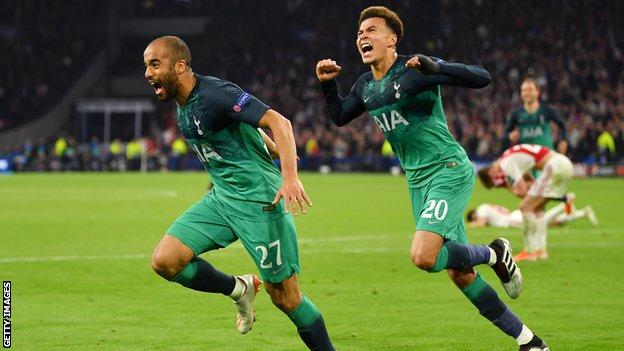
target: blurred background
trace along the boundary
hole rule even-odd
[[[0,170],[6,172],[81,171],[156,171],[201,169],[201,165],[177,133],[174,102],[159,103],[143,77],[142,51],[153,38],[168,34],[178,35],[190,45],[195,73],[231,80],[292,120],[302,169],[314,171],[396,171],[397,162],[372,119],[363,117],[340,129],[329,124],[314,67],[318,59],[335,58],[344,69],[338,81],[344,93],[368,67],[362,64],[354,43],[359,13],[366,5],[383,4],[400,13],[407,31],[399,46],[399,54],[423,53],[454,61],[483,65],[493,76],[493,84],[482,90],[443,88],[443,99],[450,129],[476,163],[494,160],[505,145],[505,122],[512,111],[522,105],[518,95],[523,77],[532,76],[540,83],[543,101],[555,107],[566,123],[569,146],[568,156],[576,163],[576,175],[624,175],[624,21],[624,2],[612,0],[574,1],[557,0],[491,1],[487,0],[401,1],[210,1],[188,0],[84,1],[72,0],[29,1],[0,0],[0,121]]]

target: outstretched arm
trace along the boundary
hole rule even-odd
[[[419,82],[427,88],[434,85],[446,85],[459,86],[477,89],[485,87],[489,85],[491,81],[491,76],[484,68],[474,65],[467,65],[460,63],[448,63],[438,58],[417,54],[409,59],[406,63],[406,67],[415,69],[421,73]]]
[[[312,205],[311,201],[305,191],[301,182],[298,177],[297,168],[297,161],[295,141],[290,121],[274,110],[269,109],[258,122],[258,126],[262,128],[269,128],[275,139],[275,146],[280,158],[283,182],[273,201],[274,204],[279,202],[282,197],[286,200],[286,210],[297,217],[299,209],[304,214],[307,212],[306,207]]]
[[[342,68],[334,61],[330,59],[326,59],[318,62],[316,68],[317,77],[321,82],[321,86],[323,91],[327,112],[331,120],[335,125],[340,126],[345,125],[362,114],[365,110],[364,104],[359,96],[355,92],[355,85],[344,99],[340,97],[337,84],[335,80]]]

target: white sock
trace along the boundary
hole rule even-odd
[[[557,217],[565,211],[565,203],[559,203],[559,204],[555,206],[549,210],[545,212],[546,222],[549,224],[556,220]]]
[[[488,249],[490,253],[490,257],[488,263],[489,266],[493,266],[496,262],[497,260],[497,256],[495,252],[492,248],[488,247]]]
[[[570,214],[563,214],[556,219],[561,223],[565,223],[573,221],[587,216],[587,214],[585,209],[580,209],[582,210],[575,210]]]
[[[244,294],[246,290],[246,286],[242,279],[238,277],[235,277],[235,286],[232,292],[229,296],[233,299],[235,300],[239,298]]]
[[[522,328],[520,335],[516,338],[518,345],[523,345],[529,343],[532,339],[534,335],[534,333],[525,325],[523,325]]]
[[[536,224],[536,218],[535,213],[529,212],[525,212],[527,213],[523,213],[523,217],[524,225],[523,230],[524,246],[524,250],[530,253],[534,252],[537,249],[535,240]]]
[[[546,250],[547,246],[547,224],[545,216],[541,215],[536,216],[535,224],[536,250]]]

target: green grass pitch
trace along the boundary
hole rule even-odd
[[[256,299],[257,321],[249,335],[239,335],[235,328],[235,307],[228,298],[191,291],[157,277],[149,267],[151,251],[172,220],[202,195],[209,181],[202,173],[175,174],[76,174],[16,175],[0,177],[0,278],[13,281],[13,350],[305,350],[288,318],[271,305],[269,297],[263,290]],[[302,267],[302,289],[321,309],[336,347],[341,351],[360,350],[517,350],[517,345],[482,317],[453,285],[444,273],[430,274],[418,270],[410,263],[409,250],[414,228],[404,178],[381,175],[327,175],[305,174],[301,177],[314,205],[308,215],[297,219]],[[577,205],[592,204],[601,222],[597,228],[582,220],[563,228],[549,230],[550,257],[549,261],[520,264],[525,278],[525,291],[517,301],[502,297],[527,325],[549,342],[552,350],[624,350],[624,257],[624,181],[615,179],[574,180],[570,188],[577,193]],[[238,242],[228,248],[203,255],[218,268],[233,274],[255,273],[255,267]],[[499,234],[508,237],[516,249],[522,244],[520,230],[470,229],[471,242],[487,243]],[[512,207],[519,202],[505,191],[487,191],[477,185],[470,206],[489,201]],[[505,295],[493,272],[484,265],[479,270],[501,295]]]

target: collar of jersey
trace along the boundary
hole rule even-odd
[[[372,80],[377,83],[385,80],[389,77],[390,77],[392,72],[396,69],[397,66],[399,61],[400,61],[406,57],[408,57],[404,55],[398,54],[397,53],[397,57],[391,66],[388,70],[380,80],[375,80],[373,76]],[[371,76],[372,78],[372,73]]]
[[[195,73],[194,72],[195,82],[194,86],[188,96],[185,104],[183,105],[180,107],[187,106],[192,99],[197,93],[199,88],[200,82],[200,76]]]

